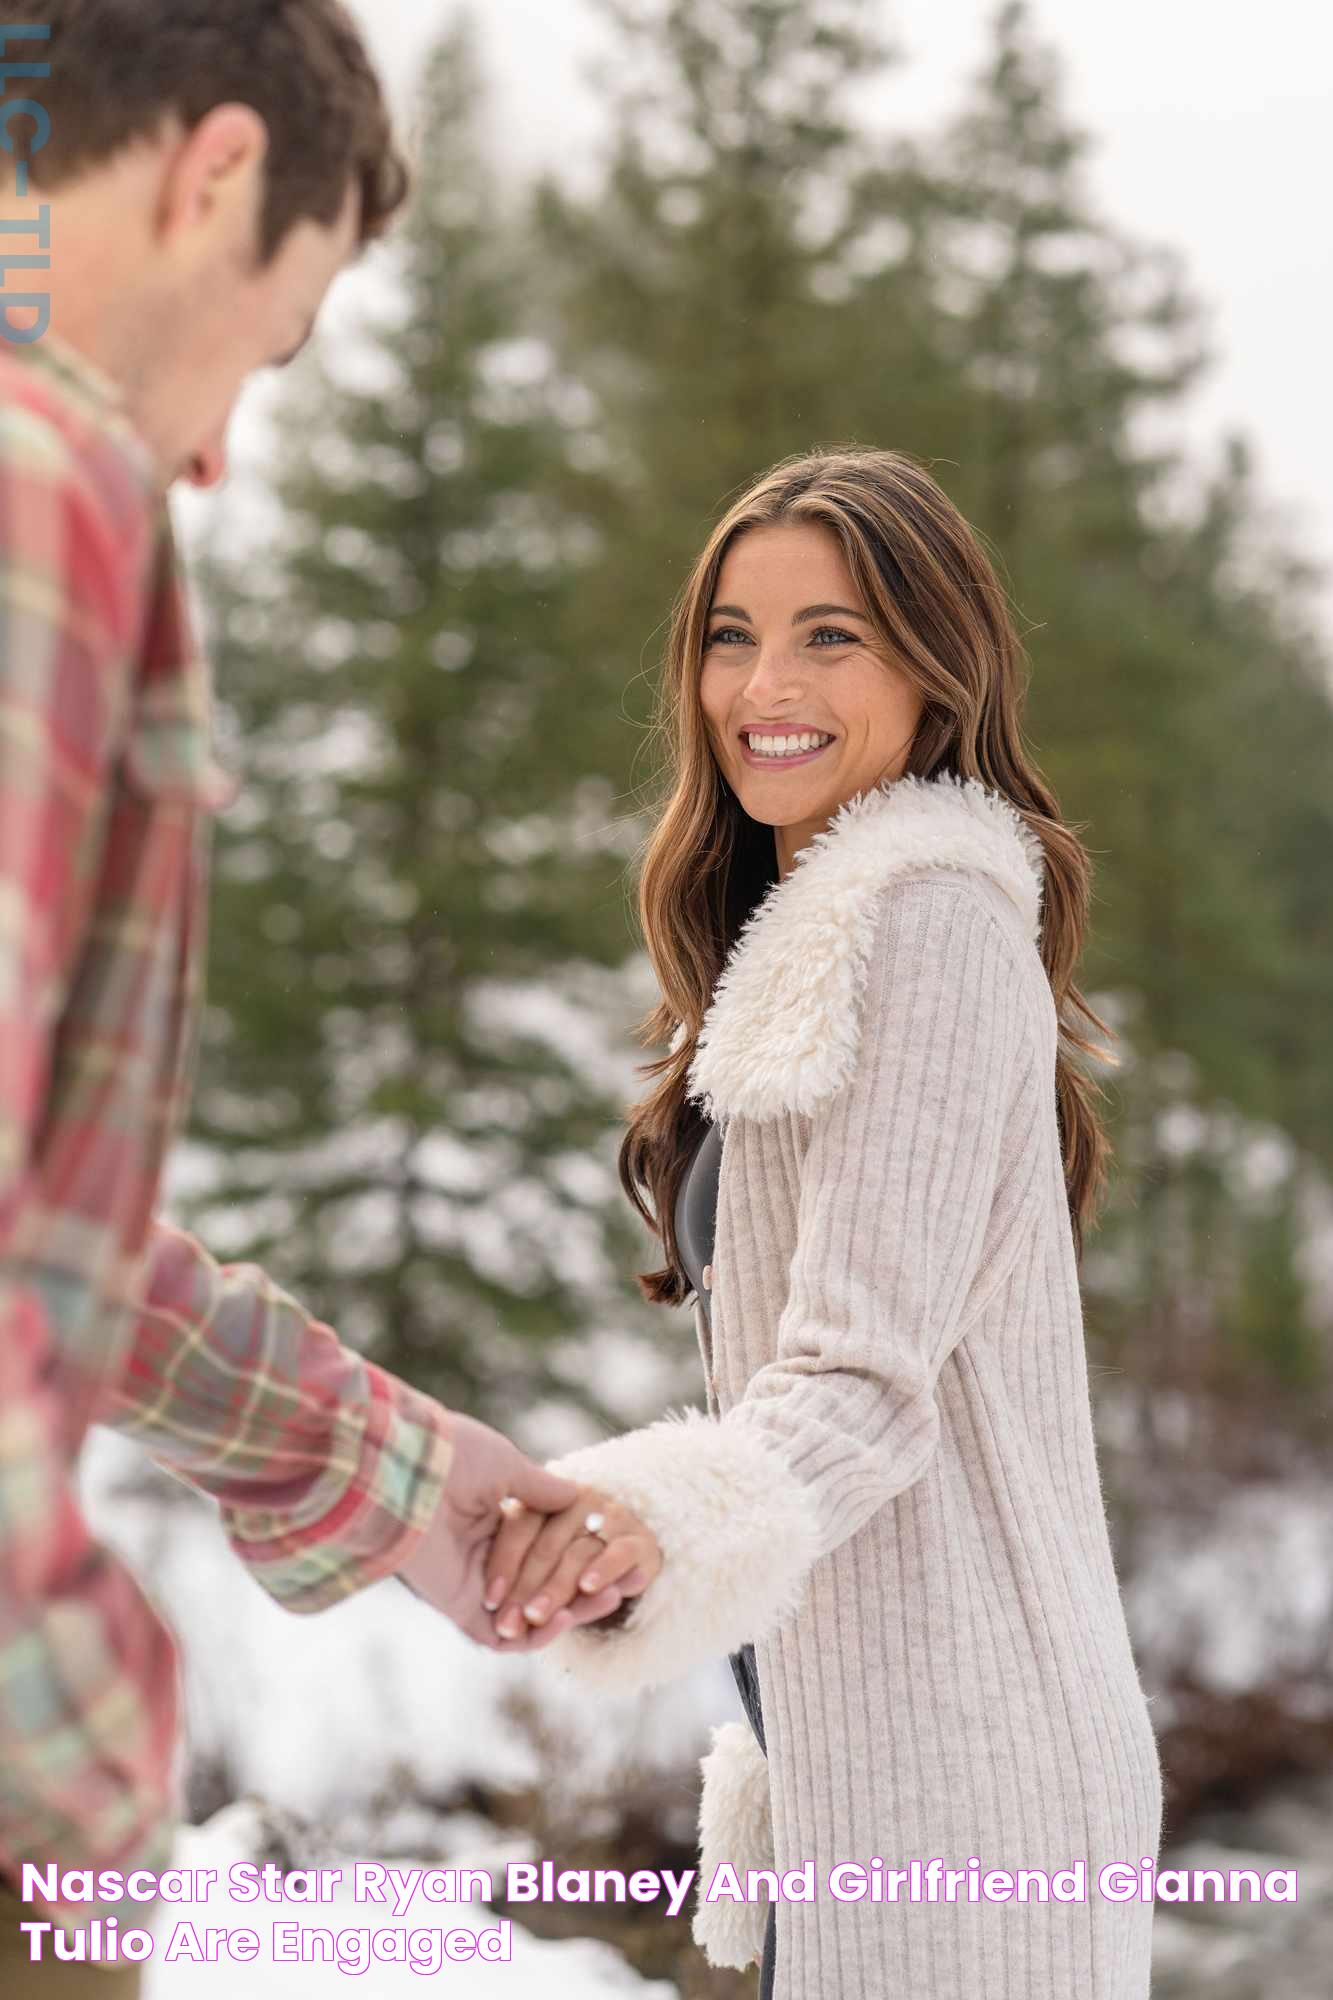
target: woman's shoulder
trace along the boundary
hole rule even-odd
[[[1054,999],[1040,951],[1026,916],[1003,886],[982,869],[942,865],[899,874],[884,885],[868,914],[863,1002],[872,989],[901,1001],[910,988],[921,992],[938,987],[941,999],[991,1008],[1012,999],[1038,1037],[1053,1041],[1057,1032]],[[869,974],[875,966],[893,983],[875,985]]]
[[[988,1009],[1010,996],[1024,1014],[1050,1003],[1049,985],[1038,952],[1004,889],[983,873],[966,866],[926,866],[895,871],[840,909],[826,905],[808,928],[774,928],[720,984],[691,1068],[691,1090],[714,1121],[734,1115],[768,1121],[789,1113],[808,1114],[849,1084],[864,1058],[868,1009],[873,1011],[872,1035],[893,1035],[906,1012],[964,1007]]]
[[[861,912],[861,921],[867,933],[867,942],[881,949],[897,934],[911,928],[926,943],[952,935],[997,936],[1019,969],[1036,967],[1045,977],[1038,946],[1025,913],[1018,908],[1009,892],[985,870],[963,865],[926,865],[890,876]]]
[[[1011,979],[1042,977],[1037,949],[1044,870],[1040,840],[1009,802],[977,782],[942,777],[928,781],[906,778],[850,799],[798,855],[795,867],[767,895],[746,923],[723,969],[690,1066],[688,1089],[712,1118],[728,1114],[766,1119],[811,1109],[846,1082],[856,1057],[864,992],[877,954],[913,940],[900,961],[904,983],[923,980],[943,965],[949,937],[962,943],[964,927],[987,929],[1012,951],[1006,961],[991,949],[992,974],[976,971],[985,952],[962,953],[963,977],[1000,976]]]
[[[968,867],[940,866],[899,873],[885,883],[861,913],[864,974],[859,983],[863,1002],[872,990],[871,970],[879,966],[893,981],[878,988],[882,1000],[935,982],[963,997],[972,992],[982,1002],[1000,997],[1006,988],[1021,990],[1025,1000],[1050,991],[1044,965],[1025,918],[1004,888],[985,872]]]

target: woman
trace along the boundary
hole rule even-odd
[[[620,1162],[627,1193],[664,1242],[666,1265],[639,1282],[656,1301],[693,1299],[709,1404],[565,1456],[555,1469],[586,1484],[580,1505],[540,1523],[519,1514],[496,1537],[489,1568],[504,1616],[541,1615],[638,1567],[651,1580],[610,1623],[571,1630],[548,1650],[595,1689],[643,1688],[727,1651],[755,1726],[726,1724],[705,1761],[695,1934],[714,1964],[762,1963],[763,1994],[1147,2000],[1152,1903],[1103,1895],[1098,1870],[1156,1862],[1163,1802],[1156,1744],[1125,1625],[1099,1479],[1075,1263],[1104,1181],[1106,1150],[1069,1013],[1103,1025],[1072,984],[1088,903],[1089,861],[1020,739],[1019,641],[980,542],[929,475],[903,454],[853,449],[784,461],[734,505],[713,533],[677,605],[663,689],[676,779],[642,869],[641,920],[663,995],[648,1031],[674,1034],[656,1086],[633,1111]],[[816,1900],[705,1901],[721,1862],[812,1873]],[[894,1902],[885,1871],[934,1858],[964,1874],[930,1901],[907,1880]],[[706,1269],[691,1269],[691,1240],[716,1169],[716,1240]],[[843,1863],[861,1864],[867,1895],[839,1901],[828,1878]],[[987,1871],[1044,1870],[1023,1901]]]

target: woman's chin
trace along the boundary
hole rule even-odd
[[[784,781],[777,777],[754,781],[748,772],[744,781],[736,787],[738,799],[749,818],[776,829],[810,827],[825,824],[845,800],[843,788]]]

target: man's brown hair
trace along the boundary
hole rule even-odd
[[[190,131],[217,105],[246,103],[262,116],[270,134],[258,251],[261,264],[268,265],[293,225],[306,219],[331,228],[341,214],[350,181],[360,190],[362,243],[380,235],[409,192],[409,171],[396,149],[382,88],[357,27],[340,0],[0,0],[0,28],[30,23],[50,29],[49,39],[10,39],[4,61],[49,63],[50,77],[14,78],[5,93],[7,102],[24,97],[42,106],[51,124],[45,143],[28,155],[33,186],[50,190],[110,158],[136,139],[152,139],[173,112]],[[36,134],[31,116],[14,115],[7,132],[20,160]]]

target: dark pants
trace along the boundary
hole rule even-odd
[[[767,1756],[756,1662],[753,1645],[746,1644],[738,1653],[729,1655],[729,1662],[749,1720],[761,1748]],[[776,1903],[770,1901],[757,2000],[772,2000],[774,1989],[776,1945]]]

